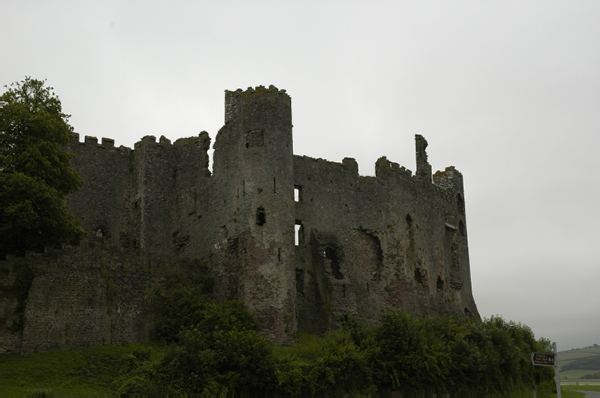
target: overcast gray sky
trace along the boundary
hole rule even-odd
[[[341,1],[48,1],[3,0],[0,4],[0,85],[22,80],[26,75],[46,80],[57,92],[79,135],[114,138],[116,145],[131,146],[145,135],[165,136],[173,140],[207,130],[213,140],[224,119],[224,90],[271,84],[288,91],[293,101],[294,153],[337,161],[349,156],[357,159],[361,175],[374,175],[374,162],[382,155],[415,171],[414,134],[423,134],[429,142],[429,159],[435,171],[454,164],[464,175],[473,292],[482,317],[497,315],[530,326],[536,334],[558,342],[559,351],[600,343],[600,178],[600,1]]]

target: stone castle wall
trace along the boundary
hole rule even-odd
[[[416,137],[417,169],[415,174],[384,158],[377,160],[375,177],[359,176],[356,160],[347,158],[341,163],[293,155],[291,100],[285,91],[271,86],[225,93],[225,124],[215,139],[213,173],[208,169],[210,139],[206,132],[171,143],[165,138],[144,137],[133,149],[114,146],[113,140],[87,137],[81,144],[77,135],[67,149],[77,155],[72,164],[83,175],[84,187],[69,197],[70,209],[89,233],[92,245],[1,262],[4,287],[0,292],[4,312],[0,311],[0,344],[3,350],[29,351],[79,348],[99,344],[147,341],[153,322],[152,307],[143,299],[160,281],[159,265],[177,268],[182,264],[210,264],[217,299],[241,299],[257,313],[263,332],[278,344],[290,344],[297,329],[317,333],[336,326],[344,317],[354,313],[374,322],[383,307],[396,307],[420,314],[457,314],[478,315],[471,289],[462,175],[452,167],[432,175],[426,152],[427,143],[421,135]],[[29,261],[36,271],[25,313],[25,326],[20,337],[5,331],[16,304],[13,290],[14,268],[21,261]]]
[[[147,301],[153,287],[160,282],[160,278],[155,276],[140,264],[139,257],[135,252],[110,248],[99,239],[92,239],[82,242],[81,246],[38,254],[29,254],[23,258],[10,257],[0,262],[0,273],[13,272],[13,278],[3,279],[10,288],[0,290],[0,298],[7,307],[1,316],[5,327],[0,328],[0,352],[19,352],[24,353],[68,349],[82,349],[97,345],[147,341],[150,337],[154,318],[151,304]],[[14,283],[14,274],[18,267],[29,267],[35,275],[30,288],[24,315],[24,327],[22,331],[11,333],[7,328],[17,319],[14,310],[18,304]]]
[[[337,324],[347,314],[356,314],[374,322],[384,307],[401,308],[416,314],[477,314],[471,290],[463,199],[462,176],[453,167],[437,174],[434,181],[444,181],[445,188],[433,184],[431,174],[425,174],[423,178],[412,176],[411,172],[381,157],[376,166],[376,177],[362,177],[358,175],[356,161],[346,158],[342,164],[296,156],[295,161],[295,182],[299,192],[296,207],[296,221],[301,227],[301,241],[297,248],[297,265],[296,280],[300,313],[299,328],[316,332],[320,332]]]

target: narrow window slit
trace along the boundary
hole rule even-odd
[[[304,228],[301,222],[302,221],[296,221],[295,228],[295,245],[298,246],[302,244],[303,244],[304,236]]]
[[[265,210],[262,206],[257,209],[256,218],[256,224],[260,226],[264,225],[266,222],[266,214]]]

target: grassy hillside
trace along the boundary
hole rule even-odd
[[[82,395],[114,393],[112,382],[119,377],[122,369],[139,351],[161,353],[160,347],[140,346],[100,346],[80,351],[60,351],[19,355],[20,354],[6,354],[0,355],[0,396],[23,396],[27,394]]]
[[[561,379],[572,380],[581,379],[583,376],[600,372],[600,346],[595,346],[593,347],[587,347],[582,349],[578,349],[560,352],[558,354],[558,362],[561,368],[560,374]],[[588,378],[587,381],[591,381]]]

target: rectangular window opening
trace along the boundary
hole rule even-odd
[[[264,131],[262,130],[252,130],[246,132],[246,147],[247,149],[252,148],[263,147],[264,145]]]
[[[261,226],[265,224],[266,222],[266,214],[265,210],[262,206],[257,209],[256,218],[256,224],[259,226]]]
[[[300,186],[294,186],[294,201],[297,202],[301,202],[302,200],[302,187]]]
[[[300,221],[296,221],[295,228],[295,245],[298,246],[302,244],[303,244],[303,240],[304,230],[302,223]]]

